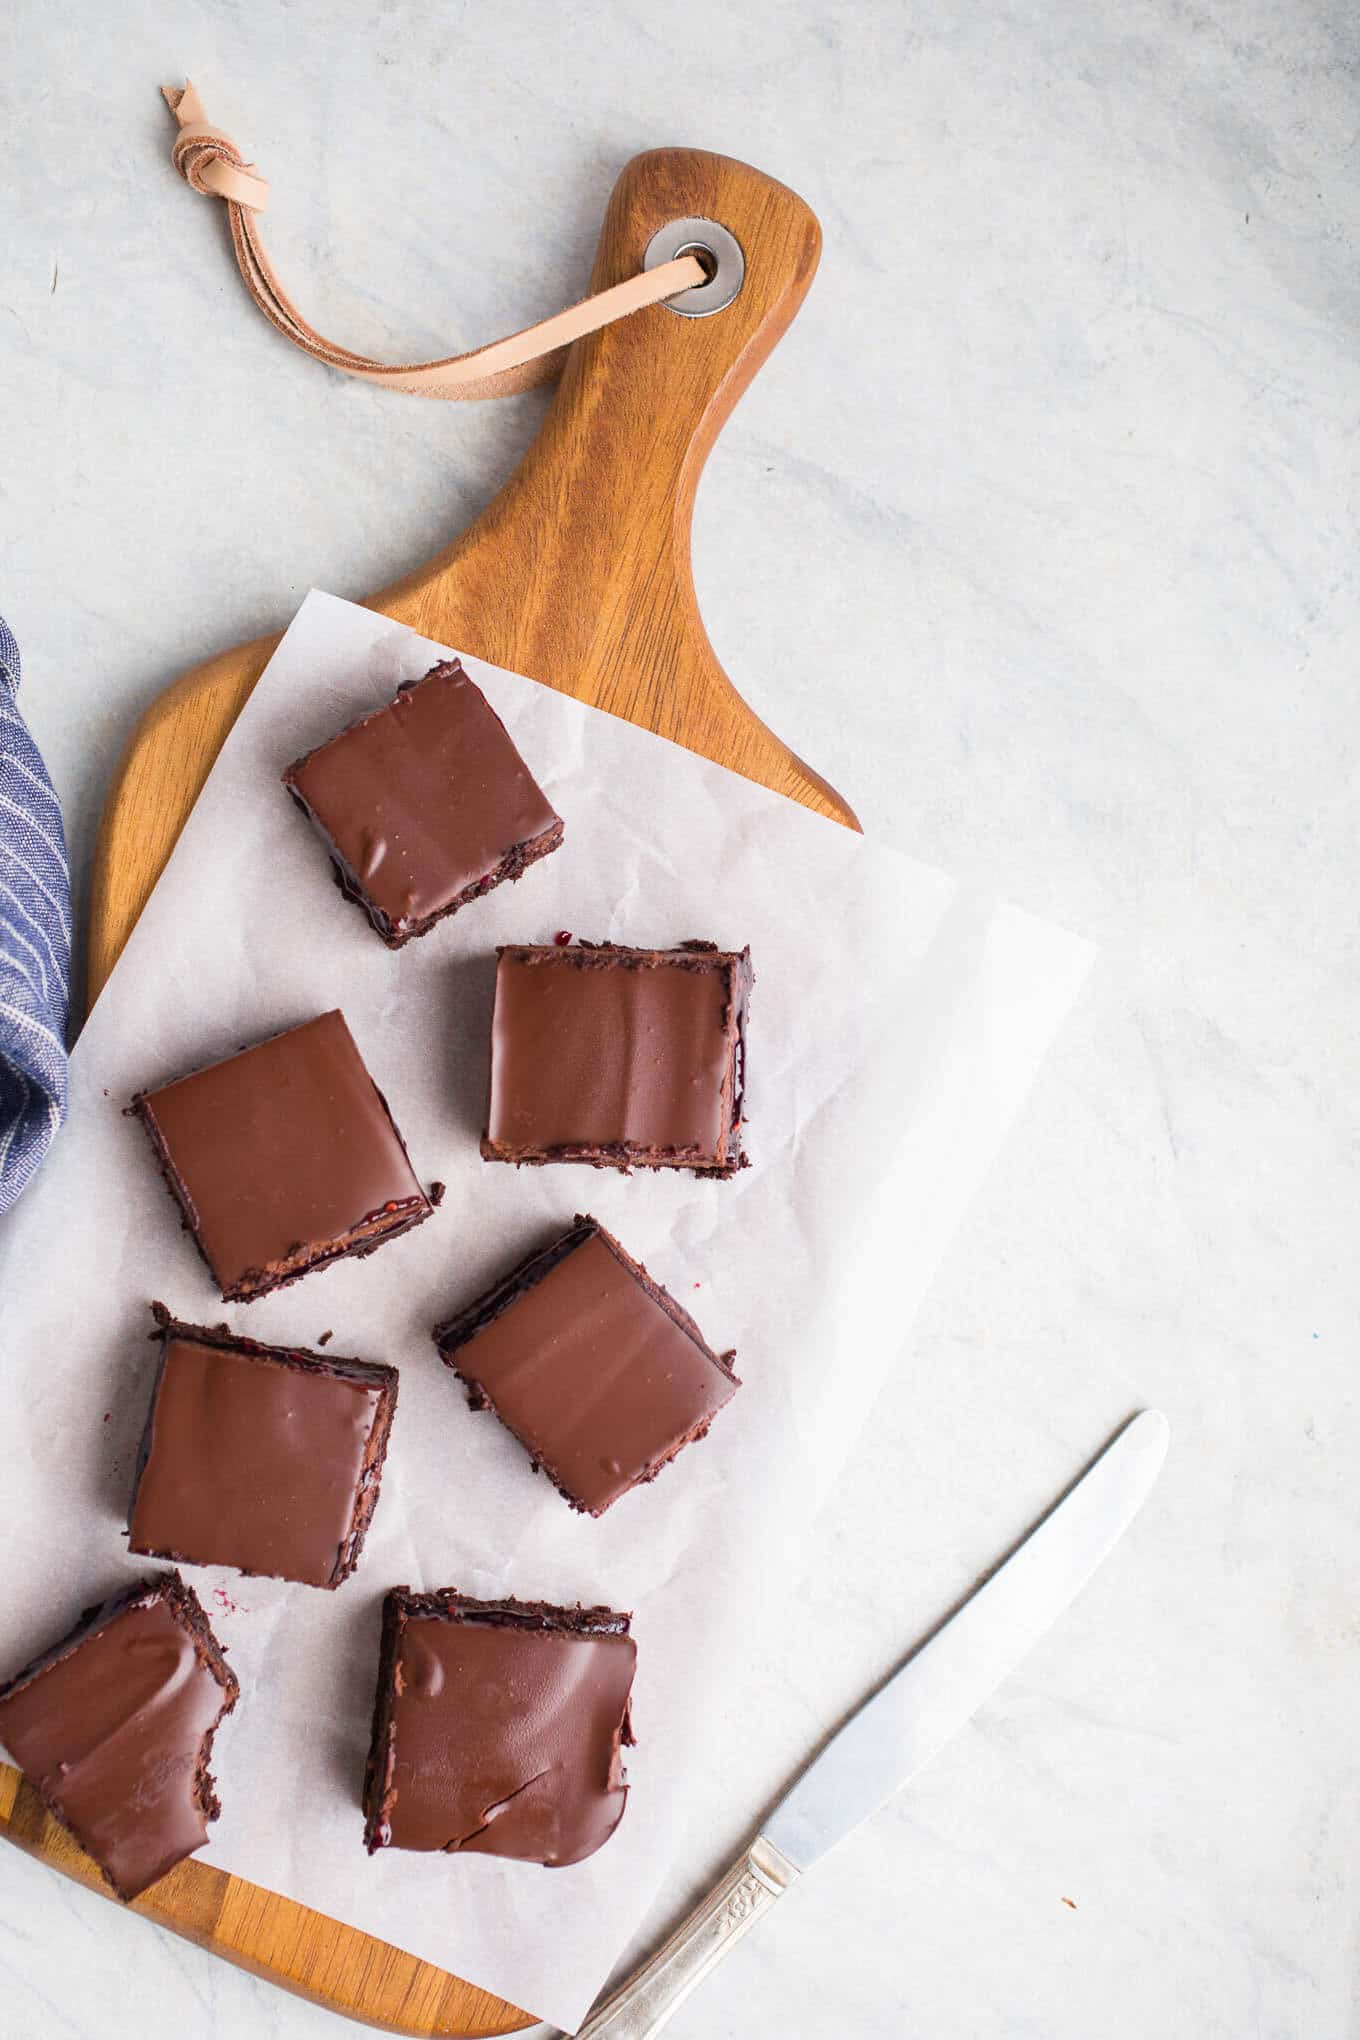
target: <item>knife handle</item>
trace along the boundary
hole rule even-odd
[[[759,1835],[649,1961],[587,2019],[576,2040],[645,2040],[661,2031],[674,2012],[723,1956],[750,1930],[797,1878],[799,1871],[767,1838]]]

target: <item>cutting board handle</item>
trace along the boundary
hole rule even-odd
[[[668,223],[688,218],[711,219],[734,235],[744,255],[744,276],[734,301],[703,319],[684,317],[664,305],[601,330],[574,351],[541,444],[543,460],[579,462],[579,451],[561,445],[563,429],[580,418],[585,403],[609,433],[603,451],[632,472],[647,468],[689,507],[700,468],[723,422],[800,307],[816,272],[822,244],[819,223],[805,202],[781,183],[744,164],[694,149],[655,149],[633,159],[619,177],[609,201],[591,279],[594,293],[638,270],[654,236]]]
[[[542,429],[515,474],[481,517],[444,554],[373,599],[373,605],[427,634],[624,715],[856,827],[849,807],[760,722],[729,680],[704,630],[693,586],[689,541],[695,492],[705,459],[725,419],[796,313],[816,272],[821,238],[816,217],[796,193],[749,165],[702,151],[667,147],[639,155],[623,170],[608,206],[590,285],[598,291],[638,271],[654,234],[671,221],[715,220],[735,237],[745,257],[744,281],[734,301],[708,317],[683,317],[665,305],[652,307],[575,343]]]

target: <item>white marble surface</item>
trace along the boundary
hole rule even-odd
[[[1161,1402],[1177,1441],[1155,1504],[1076,1609],[928,1775],[795,1892],[674,2022],[675,2040],[1237,2038],[1354,2035],[1360,1630],[1356,1615],[1357,1009],[1356,379],[1357,40],[1347,0],[999,4],[530,5],[18,4],[0,21],[0,119],[7,203],[0,309],[0,603],[25,649],[25,708],[58,778],[82,875],[107,774],[137,711],[191,658],[284,618],[310,582],[359,593],[426,552],[486,500],[535,427],[538,398],[478,409],[420,405],[333,379],[276,342],[241,295],[214,210],[171,177],[156,87],[189,71],[277,188],[269,242],[307,310],[340,339],[381,352],[480,342],[577,294],[612,177],[636,148],[678,139],[749,157],[801,189],[825,222],[827,253],[812,299],[721,440],[699,498],[695,566],[711,635],[755,707],[855,800],[867,826],[926,859],[967,869],[1103,942],[1107,958],[919,1324],[899,1386],[880,1406],[792,1618],[752,1631],[771,1678],[807,1686],[810,1736],[925,1627],[1135,1405]],[[0,2023],[7,2037],[325,2036],[334,2022],[6,1853],[0,1856]],[[817,1612],[848,1592],[882,1610],[873,1661],[816,1665]],[[697,1887],[770,1789],[753,1736],[753,1804],[708,1813],[692,1847]]]

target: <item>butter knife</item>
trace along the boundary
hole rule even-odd
[[[840,1728],[805,1769],[740,1857],[658,1951],[587,2019],[577,2040],[645,2040],[657,2033],[720,1959],[761,1919],[799,1876],[906,1784],[969,1719],[1073,1600],[1130,1525],[1159,1474],[1170,1441],[1167,1419],[1155,1410],[1135,1417],[1019,1546]]]

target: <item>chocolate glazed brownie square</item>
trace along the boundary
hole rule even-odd
[[[129,1108],[147,1129],[164,1176],[226,1301],[250,1301],[340,1258],[363,1256],[429,1218],[434,1206],[417,1181],[387,1102],[372,1081],[340,1011],[334,1010],[175,1082],[138,1094]]]
[[[162,1351],[139,1459],[129,1522],[130,1549],[135,1553],[200,1565],[220,1565],[333,1590],[354,1571],[376,1506],[398,1392],[397,1369],[330,1355],[323,1356],[234,1336],[225,1326],[209,1329],[179,1323],[159,1304],[154,1307]]]
[[[721,952],[711,943],[693,941],[665,951],[608,944],[505,946],[498,951],[488,1117],[481,1150],[485,1159],[518,1163],[581,1162],[628,1171],[634,1167],[687,1169],[699,1174],[730,1178],[746,1162],[741,1149],[747,1014],[753,977],[749,951]]]
[[[735,1354],[713,1352],[690,1316],[594,1218],[580,1214],[566,1234],[513,1268],[500,1283],[433,1334],[442,1358],[466,1385],[472,1408],[491,1408],[575,1509],[598,1516],[632,1488],[652,1480],[685,1446],[705,1436],[715,1416],[741,1386],[731,1367]]]
[[[634,1742],[628,1705],[637,1656],[628,1616],[604,1607],[561,1607],[539,1602],[473,1600],[451,1589],[423,1594],[398,1586],[386,1595],[371,1746],[363,1788],[366,1847],[490,1854],[560,1868],[585,1860],[610,1839],[623,1815],[627,1796],[621,1750]]]
[[[209,1767],[215,1729],[236,1704],[240,1689],[195,1594],[173,1570],[151,1576],[85,1613],[70,1632],[0,1689],[0,1742],[58,1820],[93,1860],[116,1895],[129,1902],[203,1844],[220,1808]]]
[[[400,947],[561,846],[564,825],[540,790],[500,719],[457,659],[436,665],[421,681],[404,685],[393,702],[366,716],[288,767],[283,784],[315,825],[328,849],[343,896],[360,906],[388,947]]]

